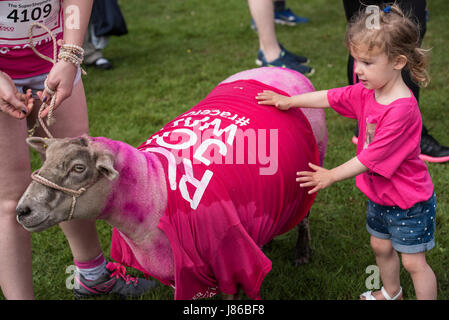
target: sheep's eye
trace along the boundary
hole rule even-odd
[[[77,164],[73,166],[72,170],[78,173],[82,173],[85,169],[85,166],[81,164]]]

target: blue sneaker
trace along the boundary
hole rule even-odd
[[[286,49],[279,43],[281,50],[285,51],[285,54],[287,58],[294,60],[301,64],[308,64],[310,61],[307,57],[303,56],[297,55],[291,52]]]
[[[279,45],[282,51],[281,52],[281,56],[283,50],[285,58],[295,61],[301,64],[307,64],[311,61],[306,57],[298,55],[292,53],[286,49],[280,44]],[[256,59],[256,63],[259,67],[263,65],[264,56],[263,52],[259,49],[258,54]]]
[[[257,57],[256,64],[260,66],[276,67],[280,67],[287,68],[297,71],[307,76],[311,76],[315,70],[308,66],[299,63],[293,59],[286,53],[285,49],[283,49],[280,54],[278,58],[270,62],[266,61],[263,52],[259,49]]]
[[[291,26],[294,26],[301,23],[305,23],[309,21],[309,19],[295,15],[289,8],[282,11],[274,13],[275,17],[275,23]]]
[[[254,20],[255,19],[251,19],[250,23],[251,29],[257,33],[258,31],[257,27]]]

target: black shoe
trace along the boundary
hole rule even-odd
[[[438,141],[425,131],[423,131],[421,138],[421,153],[420,158],[426,161],[433,162],[445,162],[449,161],[449,147],[441,145]]]

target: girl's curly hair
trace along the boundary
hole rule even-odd
[[[349,50],[362,46],[367,46],[370,51],[374,49],[382,50],[391,60],[400,55],[406,56],[407,62],[405,68],[409,70],[413,80],[423,88],[431,81],[426,69],[427,65],[427,53],[431,50],[420,48],[419,26],[412,21],[408,14],[405,14],[395,2],[390,4],[386,4],[378,10],[379,17],[378,22],[378,26],[369,25],[367,20],[372,18],[371,13],[365,10],[360,11],[348,24],[345,41],[346,45]]]

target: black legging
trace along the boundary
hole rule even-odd
[[[418,25],[420,33],[419,38],[419,44],[421,44],[426,31],[426,0],[395,0],[403,12],[408,13],[409,15]],[[371,0],[343,0],[344,8],[347,20],[348,21],[363,8],[369,5],[381,5],[386,3],[390,3],[393,1]],[[419,102],[419,87],[411,78],[410,72],[403,69],[402,74],[403,80],[413,93],[417,101]],[[347,68],[348,84],[354,84],[354,69],[353,71],[354,61],[353,57],[349,53]],[[427,130],[423,124],[423,134],[427,134]],[[355,76],[356,82],[358,82],[358,78]]]

